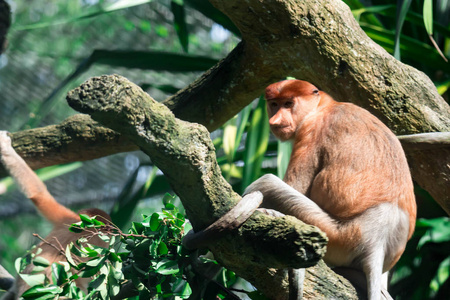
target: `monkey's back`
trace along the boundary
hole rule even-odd
[[[409,237],[413,232],[416,214],[416,207],[412,180],[406,158],[400,143],[394,134],[381,121],[364,109],[350,103],[336,103],[327,107],[327,111],[319,115],[323,124],[321,131],[316,133],[322,143],[319,147],[318,169],[312,183],[309,196],[325,210],[339,219],[350,219],[360,214],[370,208],[382,203],[393,203],[409,214]]]

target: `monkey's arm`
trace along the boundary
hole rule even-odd
[[[2,163],[21,190],[26,196],[33,201],[37,208],[44,216],[48,220],[54,224],[59,223],[64,219],[71,218],[77,218],[78,215],[58,203],[48,191],[45,185],[11,146],[11,140],[6,131],[0,131],[0,157]]]

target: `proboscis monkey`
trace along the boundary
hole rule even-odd
[[[279,140],[292,142],[293,149],[289,164],[283,181],[274,175],[263,176],[250,185],[245,193],[259,190],[264,194],[263,206],[288,215],[292,215],[307,223],[318,227],[327,234],[329,241],[324,259],[327,264],[333,267],[345,267],[361,271],[365,274],[368,298],[372,300],[381,300],[381,287],[387,287],[387,273],[399,259],[414,229],[416,214],[416,206],[412,180],[403,150],[396,136],[379,120],[367,111],[353,104],[336,102],[327,94],[306,81],[296,80],[286,80],[267,86],[265,93],[271,131]]]
[[[105,212],[99,209],[94,208],[81,210],[78,214],[74,212],[57,202],[47,190],[45,185],[15,151],[11,145],[11,140],[6,131],[0,131],[0,158],[3,165],[13,178],[24,194],[31,200],[42,215],[53,224],[53,229],[45,239],[48,242],[58,247],[55,247],[43,242],[38,245],[36,249],[41,249],[38,255],[46,259],[50,264],[61,261],[66,261],[65,257],[57,248],[65,250],[67,245],[82,237],[92,237],[88,243],[100,246],[105,246],[105,243],[96,235],[88,229],[80,233],[76,233],[69,231],[69,225],[80,221],[79,214],[84,214],[92,217],[96,216],[97,219],[107,224],[111,222],[109,215]],[[14,287],[1,299],[18,299],[29,287],[18,275]],[[79,278],[77,281],[77,286],[86,291],[90,278]],[[51,269],[49,266],[43,273],[51,280]],[[28,273],[32,271],[33,265],[28,265],[23,273]]]

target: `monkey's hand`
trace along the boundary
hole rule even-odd
[[[11,139],[8,134],[10,132],[6,131],[0,131],[0,147],[1,145],[3,149],[3,146],[10,147],[11,145]]]
[[[0,156],[5,156],[12,153],[14,151],[11,144],[11,139],[9,136],[7,131],[0,131]]]

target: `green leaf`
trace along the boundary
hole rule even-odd
[[[165,208],[166,210],[170,210],[171,211],[176,209],[176,206],[175,205],[171,203],[167,203],[166,205],[165,203]]]
[[[158,253],[157,250],[158,252],[159,245],[159,241],[153,240],[150,241],[149,252],[152,257],[157,257]]]
[[[437,291],[446,283],[450,276],[450,256],[449,256],[441,262],[435,275],[430,284],[430,288],[435,291]]]
[[[132,230],[133,230],[135,234],[142,234],[144,232],[145,228],[143,224],[138,222],[133,222],[132,225]]]
[[[102,265],[94,265],[96,266],[89,267],[85,266],[85,268],[78,273],[79,276],[83,278],[88,278],[92,276],[93,276],[99,272],[102,267]]]
[[[292,150],[292,144],[289,142],[284,142],[278,141],[277,163],[278,168],[277,169],[277,174],[279,178],[284,178],[284,175],[287,169],[289,163]]]
[[[412,0],[402,0],[400,1],[400,5],[397,5],[397,15],[396,20],[397,18],[394,45],[394,57],[398,60],[400,60],[400,38],[403,25],[405,19],[410,6]]]
[[[60,264],[56,263],[53,263],[51,267],[52,271],[52,280],[54,284],[60,286],[65,283],[67,282],[68,276],[64,266]]]
[[[32,287],[21,295],[25,299],[37,299],[41,300],[46,299],[54,299],[56,295],[62,292],[62,290],[60,287],[53,285],[49,286],[37,285]]]
[[[168,253],[168,248],[166,244],[162,241],[161,241],[158,246],[158,252],[160,256],[167,255]]]
[[[189,41],[188,37],[189,35],[187,25],[185,18],[185,13],[184,4],[182,0],[172,0],[171,3],[171,10],[173,14],[174,18],[174,27],[184,52],[188,52]]]
[[[160,217],[158,213],[153,213],[150,220],[150,229],[153,231],[158,231],[161,225],[161,221]]]
[[[437,84],[437,89],[439,94],[442,95],[450,88],[450,79],[446,81],[441,83]]]
[[[170,260],[166,259],[163,260],[157,264],[156,268],[156,272],[163,275],[169,275],[176,274],[180,271],[179,270],[177,261]]]
[[[450,219],[446,217],[441,218],[429,219],[419,219],[416,223],[416,229],[423,228],[428,229],[424,235],[420,239],[417,246],[419,250],[424,244],[431,242],[434,243],[444,243],[450,241]]]
[[[94,222],[92,218],[87,215],[83,214],[81,214],[79,215],[82,222],[86,224],[94,224]]]
[[[34,275],[26,274],[20,274],[19,272],[19,275],[28,285],[32,287],[35,286],[42,285],[45,283],[46,279],[45,275],[41,273],[39,274],[32,274]]]
[[[375,13],[371,12],[367,14],[362,15],[362,13],[359,13],[358,10],[362,10],[367,8],[358,0],[344,0],[345,3],[351,8],[355,18],[359,21],[363,21],[370,24],[378,26],[381,26],[382,24],[374,14]]]
[[[170,204],[168,203],[173,204],[176,198],[176,196],[174,195],[168,194],[170,193],[165,193],[165,195],[164,195],[162,200],[164,205],[168,204]]]
[[[72,257],[72,253],[73,253],[71,249],[73,246],[73,244],[67,244],[65,254],[67,262],[72,266],[75,267],[77,266],[77,264]]]
[[[48,260],[41,256],[37,256],[33,259],[33,263],[35,266],[39,266],[46,267],[50,266],[50,264]]]
[[[269,135],[269,127],[266,106],[266,102],[262,96],[261,96],[255,109],[254,109],[248,132],[248,136],[246,142],[246,146],[244,152],[244,170],[242,182],[242,190],[255,180],[261,176],[261,165],[268,145]]]
[[[123,0],[112,3],[108,3],[104,5],[102,0],[100,5],[77,16],[77,15],[70,18],[56,19],[48,21],[40,22],[23,26],[15,26],[14,29],[17,30],[29,30],[36,29],[65,24],[82,21],[83,20],[96,17],[103,14],[107,14],[116,11],[152,2],[152,0]]]
[[[433,4],[432,0],[424,0],[423,9],[423,16],[425,28],[429,36],[430,34],[430,37],[433,33]]]
[[[428,68],[433,68],[447,72],[450,72],[450,64],[446,63],[443,63],[442,58],[437,50],[428,44],[416,39],[411,38],[407,36],[402,36],[402,41],[400,45],[403,57],[410,59],[421,64],[423,63],[423,55],[426,53],[427,58],[426,63]],[[368,24],[360,23],[360,25],[369,37],[388,51],[388,52],[393,53],[394,49],[394,45],[393,40],[394,34],[390,31],[383,28],[369,25]]]
[[[33,253],[29,254],[28,254],[23,257],[20,257],[15,260],[14,265],[15,269],[17,273],[22,273],[28,265],[32,263],[32,261],[31,261]],[[42,248],[38,248],[36,252],[42,252],[38,250]]]
[[[228,121],[227,122],[224,126],[223,133],[223,144],[222,146],[225,154],[229,163],[232,163],[233,161],[237,146],[236,147],[237,135],[237,123],[238,115],[236,115]]]
[[[69,228],[69,232],[70,231],[74,233],[81,233],[85,230],[81,227],[81,222],[76,223],[72,224],[71,224]]]
[[[121,260],[120,256],[113,252],[109,252],[108,255],[108,259],[112,262],[122,262],[122,258]]]

